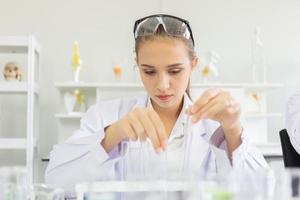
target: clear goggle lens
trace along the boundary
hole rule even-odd
[[[183,37],[187,39],[191,39],[191,34],[187,25],[185,22],[175,18],[169,17],[163,16],[165,17],[156,16],[158,17],[153,17],[147,18],[140,22],[137,26],[135,33],[135,39],[140,36],[147,36],[152,35],[156,32],[159,25],[162,25],[167,34],[171,36],[179,37]]]

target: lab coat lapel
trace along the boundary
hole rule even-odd
[[[207,158],[208,154],[210,151],[210,147],[209,143],[205,139],[205,129],[202,128],[202,124],[200,121],[200,124],[196,124],[191,127],[191,132],[189,136],[191,138],[189,139],[190,143],[189,145],[191,149],[190,154],[190,166],[193,166],[191,170],[199,173],[199,170],[203,168],[206,164],[206,162],[208,162]]]
[[[148,95],[144,95],[144,96],[138,99],[135,105],[135,107],[146,107],[147,105],[147,104],[149,97]]]

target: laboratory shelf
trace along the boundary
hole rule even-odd
[[[0,138],[0,149],[26,149],[27,147],[27,139],[25,138]],[[33,146],[36,147],[36,139],[34,139]]]
[[[94,82],[90,83],[86,82],[56,82],[55,81],[54,86],[58,88],[143,88],[142,84],[137,83],[121,82],[106,83],[104,82]],[[240,88],[259,89],[268,89],[279,88],[284,86],[284,84],[280,83],[194,83],[196,84],[191,84],[191,88],[211,88],[215,87],[226,88]]]
[[[282,114],[280,113],[254,113],[248,112],[250,113],[246,113],[245,116],[247,118],[265,118],[278,117],[282,117]]]
[[[0,82],[0,93],[22,93],[26,94],[28,92],[29,88],[29,86],[27,82]],[[34,88],[33,86],[34,92],[37,96],[39,93],[39,88],[38,84],[34,83]]]
[[[0,138],[0,149],[8,150],[12,149],[22,149],[26,151],[26,168],[28,171],[28,183],[30,184],[34,182],[37,178],[37,171],[33,169],[37,167],[36,159],[37,155],[36,149],[39,120],[38,113],[39,115],[39,99],[34,96],[39,94],[39,90],[38,79],[40,63],[40,46],[34,36],[29,35],[27,36],[0,36],[0,54],[10,54],[21,53],[26,55],[27,59],[27,76],[26,81],[19,82],[15,81],[0,82],[0,94],[22,94],[26,95],[27,100],[26,103],[26,129],[23,138]]]
[[[258,89],[268,89],[279,88],[284,86],[284,84],[280,83],[248,83],[244,82],[246,83],[212,83],[196,84],[192,84],[191,87],[202,88],[216,87],[225,88],[241,88]]]
[[[40,53],[40,46],[36,39],[32,36],[0,36],[0,51],[2,52],[11,53],[26,53],[28,50],[30,46],[34,46],[34,50],[39,53]]]
[[[59,89],[95,89],[99,88],[108,89],[141,89],[144,87],[140,84],[136,83],[125,83],[127,82],[121,83],[123,82],[113,83],[95,82],[94,83],[78,82],[57,82],[53,84],[55,85],[54,86]]]
[[[282,152],[281,145],[280,143],[273,143],[269,142],[271,143],[255,143],[255,146],[261,151],[264,156],[282,156]]]
[[[95,83],[91,82],[87,83],[88,82],[55,82],[54,85],[56,88],[96,88],[98,87],[98,83],[94,82]]]
[[[64,119],[79,119],[83,117],[85,113],[72,114],[60,113],[59,114],[55,114],[56,119],[57,118]]]

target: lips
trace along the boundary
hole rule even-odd
[[[162,101],[166,101],[170,100],[173,95],[155,95]]]

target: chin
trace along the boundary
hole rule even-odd
[[[156,102],[160,107],[165,108],[170,108],[174,106],[174,103],[169,102],[165,103],[160,102]]]

